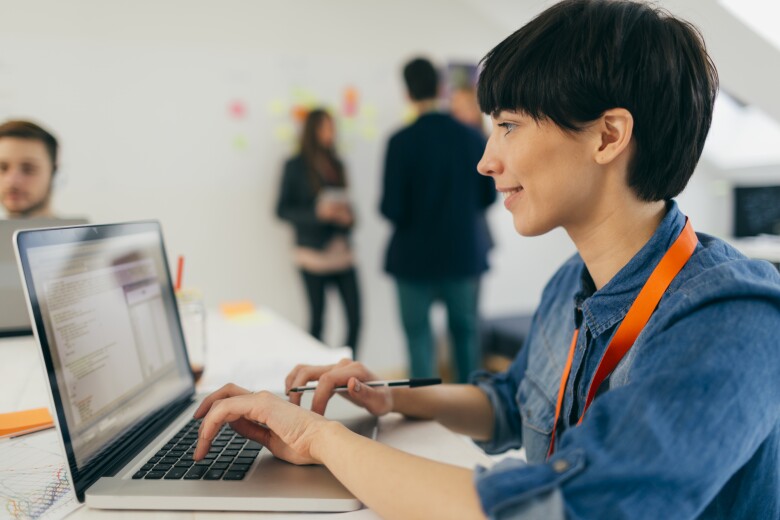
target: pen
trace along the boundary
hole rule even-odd
[[[409,387],[411,388],[441,384],[441,378],[414,378],[412,379],[390,380],[381,380],[362,382],[362,384],[372,387]],[[297,393],[316,389],[318,385],[311,385],[307,386],[300,386],[291,388],[288,393],[296,392]],[[339,392],[343,392],[349,390],[346,385],[334,387],[334,391]]]

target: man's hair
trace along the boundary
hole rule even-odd
[[[700,33],[694,26],[654,6],[627,0],[566,0],[551,7],[492,49],[482,60],[483,70],[479,78],[478,95],[482,112],[495,115],[503,110],[518,111],[538,121],[550,120],[565,131],[578,132],[611,108],[625,108],[634,118],[633,134],[636,145],[635,153],[629,165],[628,182],[640,199],[647,201],[669,200],[684,189],[698,162],[711,124],[713,107],[718,88],[718,76]]]
[[[51,160],[53,172],[56,172],[57,167],[58,145],[57,139],[48,131],[36,124],[28,121],[20,120],[10,120],[0,125],[0,139],[7,137],[39,141],[43,143]]]
[[[404,79],[410,98],[415,101],[420,101],[437,98],[438,90],[439,81],[437,72],[432,63],[428,60],[424,58],[416,58],[406,64],[403,70]]]

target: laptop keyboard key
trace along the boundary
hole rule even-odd
[[[221,479],[224,472],[223,470],[217,470],[211,469],[206,472],[203,478],[206,480],[217,480]]]
[[[165,475],[164,479],[172,480],[175,479],[180,479],[184,476],[187,471],[187,468],[174,467]]]
[[[164,477],[165,473],[164,471],[159,471],[155,470],[150,472],[146,474],[145,479],[161,479]]]
[[[197,480],[202,478],[206,472],[208,468],[207,466],[194,466],[189,469],[183,478],[186,480]]]
[[[245,449],[260,450],[262,449],[262,445],[259,443],[255,441],[250,441],[245,445]]]
[[[253,450],[243,449],[238,455],[238,457],[247,457],[255,459],[254,458],[259,454],[259,450]]]
[[[245,476],[245,472],[237,471],[229,471],[225,473],[224,480],[243,480]]]
[[[146,475],[146,471],[142,470],[137,471],[132,477],[132,479],[141,479]]]

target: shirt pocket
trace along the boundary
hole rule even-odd
[[[541,385],[526,374],[518,388],[517,399],[522,421],[522,443],[526,450],[526,456],[529,463],[544,462],[548,450],[555,417],[554,404],[542,389]]]

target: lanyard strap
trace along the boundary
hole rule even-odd
[[[681,233],[653,271],[639,293],[612,339],[598,366],[588,391],[584,408],[577,424],[581,423],[587,410],[604,380],[610,375],[633,345],[637,337],[648,321],[669,285],[693,254],[698,240],[690,222],[688,220]],[[570,373],[578,337],[579,329],[575,329],[566,363],[562,374],[556,406],[555,419],[548,454],[548,459],[554,451],[556,431],[560,417],[565,390]]]

